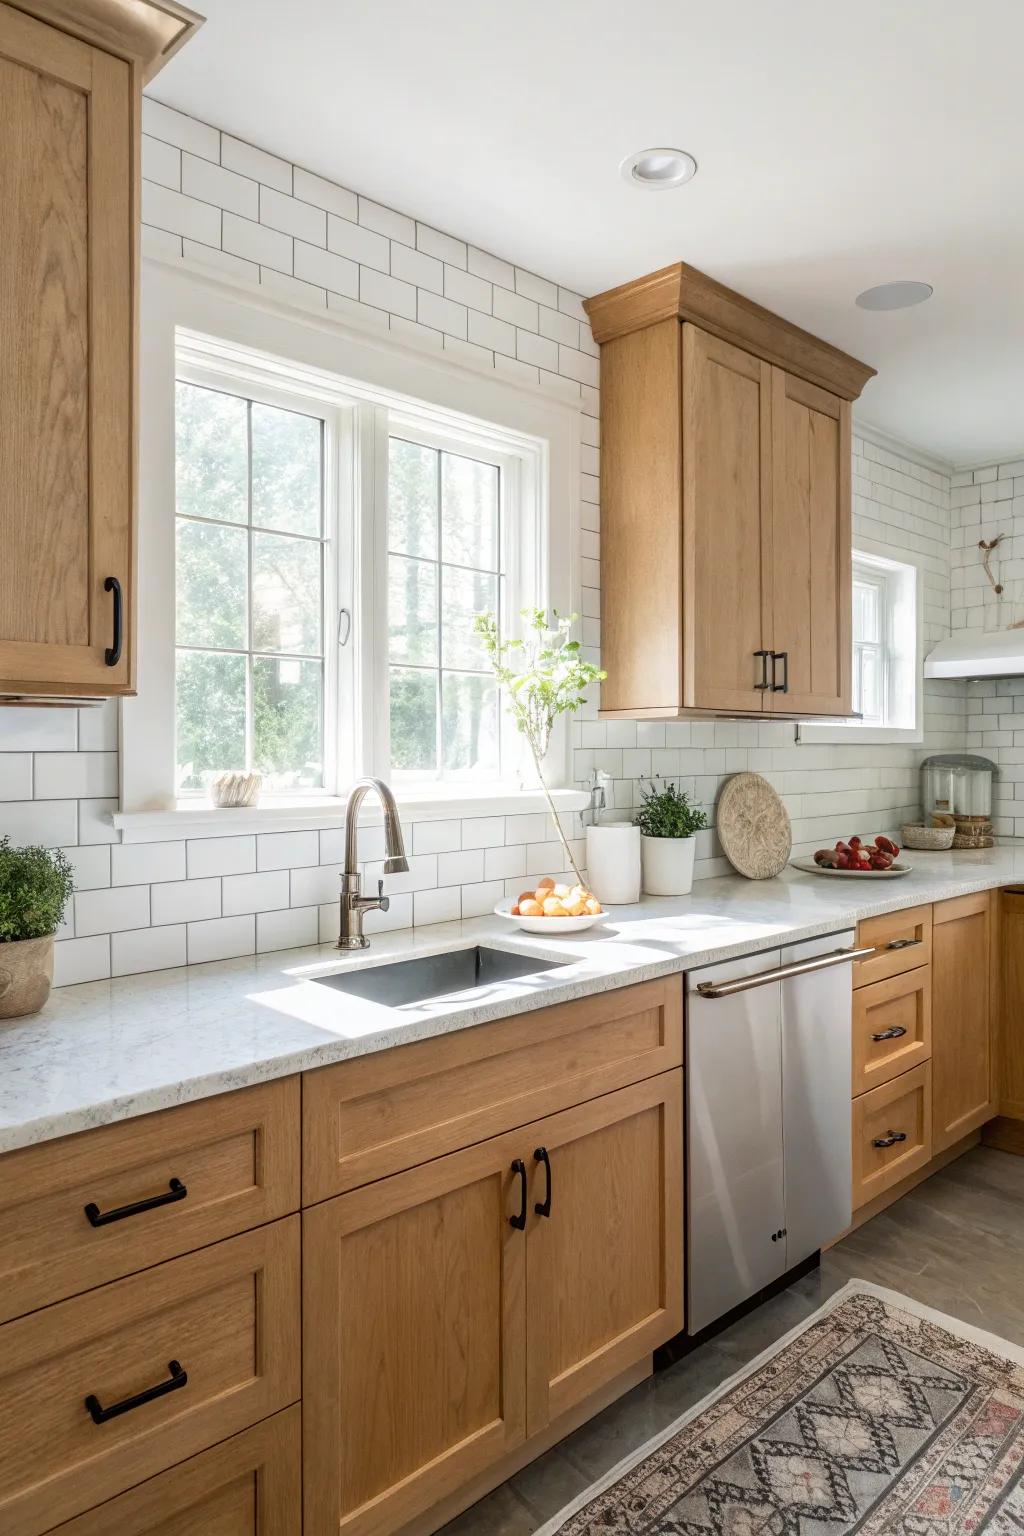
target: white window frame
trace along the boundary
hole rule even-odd
[[[886,724],[855,719],[824,722],[800,722],[797,729],[797,741],[810,744],[919,744],[923,742],[923,566],[912,554],[896,559],[889,548],[874,541],[856,538],[853,554],[853,579],[859,574],[877,584],[882,594],[883,674]]]
[[[174,586],[166,574],[174,569],[174,382],[183,370],[233,380],[233,393],[250,384],[261,399],[266,391],[333,411],[331,434],[339,449],[324,474],[336,507],[338,559],[324,628],[340,705],[334,752],[337,792],[313,791],[294,796],[267,796],[250,819],[261,825],[334,824],[349,780],[360,772],[384,770],[388,725],[378,682],[388,662],[380,604],[385,601],[387,434],[396,427],[501,454],[522,508],[522,535],[510,553],[523,602],[579,611],[579,409],[540,390],[529,392],[455,363],[358,332],[326,315],[311,314],[221,281],[146,260],[142,296],[140,452],[140,555],[137,587],[139,695],[122,703],[121,805],[113,820],[129,839],[175,835],[169,828],[191,820],[211,836],[223,831],[226,817],[239,831],[246,812],[212,810],[200,797],[178,798],[174,792]],[[406,814],[450,815],[456,802],[464,813],[487,814],[500,805],[529,810],[513,765],[503,760],[502,782],[430,782],[404,787],[398,798]],[[546,764],[554,787],[571,784],[570,732],[561,723]],[[333,646],[334,625],[342,608],[355,615],[349,645]]]

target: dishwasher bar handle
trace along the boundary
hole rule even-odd
[[[746,990],[825,969],[875,954],[874,946],[863,948],[841,949],[772,969],[721,983],[709,982],[698,983],[696,990],[700,996],[710,999],[727,997]]]

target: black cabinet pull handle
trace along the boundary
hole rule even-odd
[[[186,1386],[188,1381],[188,1375],[178,1361],[173,1360],[168,1363],[169,1379],[126,1399],[114,1404],[107,1408],[103,1408],[94,1393],[85,1398],[85,1406],[95,1424],[99,1425],[145,1404]]]
[[[874,1138],[871,1144],[877,1148],[887,1148],[907,1140],[907,1133],[891,1131],[886,1136]]]
[[[546,1175],[546,1190],[544,1199],[535,1203],[535,1211],[537,1215],[547,1218],[551,1216],[552,1188],[552,1175],[549,1155],[546,1147],[538,1147],[534,1153],[534,1160],[544,1166]]]
[[[906,1035],[907,1031],[905,1027],[899,1026],[894,1026],[880,1032],[873,1033],[871,1038],[873,1042],[880,1042],[900,1038]]]
[[[114,667],[120,662],[123,642],[123,595],[120,581],[116,577],[108,576],[104,582],[104,590],[113,593],[113,644],[104,650],[104,658],[107,666]]]
[[[921,945],[924,941],[919,938],[899,938],[889,941],[886,947],[888,950],[897,951]]]
[[[170,1178],[168,1192],[144,1199],[104,1212],[92,1201],[84,1207],[84,1213],[92,1227],[99,1227],[166,1205],[185,1199],[188,1192],[183,1182],[176,1178]]]
[[[772,653],[764,649],[754,651],[753,655],[761,660],[761,675],[760,680],[754,686],[757,691],[766,691],[769,687],[767,668],[768,659]]]
[[[524,1230],[526,1225],[528,1196],[527,1187],[527,1172],[525,1162],[521,1159],[515,1159],[511,1165],[512,1172],[520,1178],[520,1210],[518,1214],[509,1217],[509,1225],[518,1230]]]
[[[771,691],[778,692],[788,692],[788,651],[777,652],[771,651],[772,669]],[[776,680],[776,664],[780,660],[783,664],[783,680],[780,684]]]

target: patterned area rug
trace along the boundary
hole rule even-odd
[[[815,1315],[610,1474],[543,1529],[537,1536],[766,1536],[836,1536],[849,1531],[871,1536],[968,1536],[983,1529],[990,1536],[1024,1536],[1024,1350],[888,1291],[855,1280]]]

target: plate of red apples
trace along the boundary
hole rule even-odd
[[[794,867],[812,873],[832,876],[877,879],[889,879],[908,874],[913,866],[899,860],[900,847],[888,837],[878,835],[871,841],[854,836],[847,841],[840,840],[833,846],[817,850],[812,858],[792,860]]]

